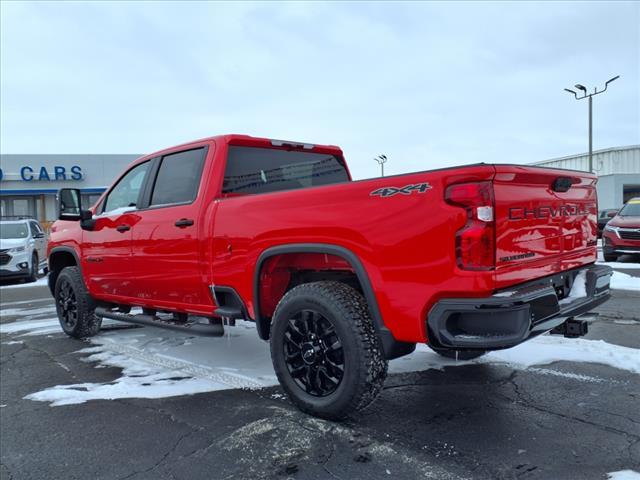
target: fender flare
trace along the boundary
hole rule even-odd
[[[254,274],[253,297],[254,315],[259,337],[264,340],[268,340],[270,335],[270,319],[262,316],[260,312],[260,276],[263,264],[266,260],[275,255],[294,253],[318,253],[335,255],[344,259],[351,265],[362,287],[363,293],[367,302],[376,332],[381,341],[386,359],[392,359],[410,353],[415,349],[415,344],[396,341],[391,332],[385,325],[379,309],[377,299],[367,273],[359,258],[351,251],[344,247],[330,244],[312,243],[300,243],[298,244],[288,244],[271,247],[263,251],[258,258]]]
[[[52,271],[50,264],[50,260],[52,256],[56,253],[70,253],[74,258],[77,266],[82,274],[82,268],[79,256],[75,249],[71,247],[67,246],[59,246],[51,249],[48,255],[47,261],[49,266],[48,283],[49,288],[53,296],[55,289],[55,285],[53,276],[51,275]]]

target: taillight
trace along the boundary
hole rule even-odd
[[[450,185],[445,191],[445,201],[452,205],[465,208],[467,215],[467,222],[464,227],[456,232],[456,254],[459,267],[468,270],[489,270],[495,268],[495,234],[494,199],[492,183],[485,181]]]

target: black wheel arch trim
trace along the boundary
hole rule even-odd
[[[393,359],[411,353],[415,348],[415,343],[400,342],[394,338],[392,333],[385,325],[379,309],[377,299],[367,273],[358,256],[346,248],[339,245],[315,243],[300,243],[298,244],[287,244],[271,247],[263,251],[258,258],[254,274],[253,297],[254,315],[259,337],[264,340],[268,340],[270,335],[270,327],[271,319],[260,314],[260,275],[264,262],[272,256],[293,253],[319,253],[335,255],[344,259],[351,265],[361,286],[370,311],[376,333],[380,339],[387,359]]]
[[[70,253],[74,258],[77,266],[82,274],[82,268],[79,256],[75,249],[71,247],[67,246],[58,246],[60,247],[55,247],[49,252],[48,259],[49,272],[48,277],[48,286],[53,296],[55,289],[55,284],[54,280],[57,279],[57,275],[51,275],[52,272],[50,260],[53,255],[57,253]]]

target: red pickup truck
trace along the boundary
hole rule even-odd
[[[341,148],[226,134],[159,151],[136,160],[90,209],[83,209],[77,189],[62,189],[59,194],[59,220],[53,225],[48,249],[49,283],[63,331],[76,338],[97,334],[102,318],[175,329],[194,334],[219,336],[238,319],[255,322],[260,339],[269,340],[274,369],[285,391],[303,411],[337,420],[370,404],[382,388],[389,360],[412,352],[419,341],[448,357],[474,358],[490,350],[508,348],[550,330],[575,337],[586,332],[584,314],[609,298],[610,268],[596,265],[597,203],[594,175],[583,172],[513,165],[479,164],[352,182]]]

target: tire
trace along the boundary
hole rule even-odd
[[[387,361],[384,357],[381,342],[375,331],[366,301],[362,295],[350,286],[334,281],[321,281],[297,286],[288,292],[279,302],[272,320],[270,341],[272,361],[280,384],[299,409],[315,416],[331,420],[343,420],[353,413],[363,409],[374,401],[382,389],[387,372]]]
[[[31,263],[29,273],[29,275],[26,280],[28,282],[35,282],[37,279],[37,275],[39,263],[38,257],[35,251],[32,255],[31,259]]]
[[[56,311],[63,331],[68,335],[75,338],[85,338],[93,336],[99,332],[102,320],[94,315],[95,306],[95,301],[91,298],[87,291],[79,268],[75,266],[64,268],[57,277],[55,288]]]
[[[429,346],[433,351],[439,355],[450,359],[459,360],[471,360],[482,356],[488,352],[484,350],[462,350],[440,349]]]
[[[614,254],[603,254],[604,261],[607,262],[613,262],[617,261],[618,256]]]

